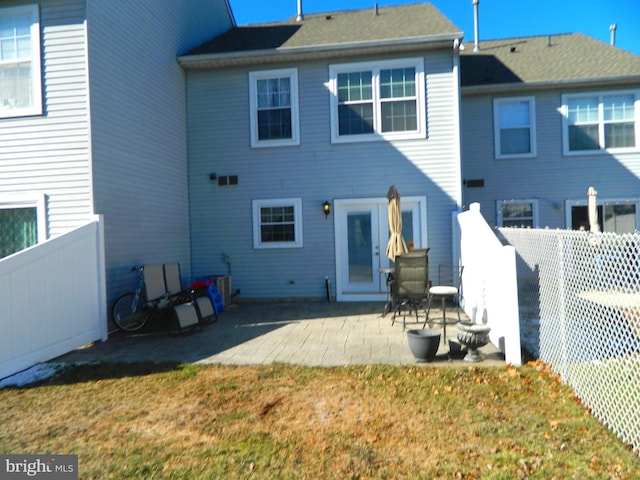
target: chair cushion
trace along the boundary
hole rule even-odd
[[[429,289],[429,293],[433,295],[447,296],[450,295],[456,295],[458,294],[458,290],[456,287],[452,286],[434,286]]]
[[[173,307],[175,311],[181,328],[192,326],[198,324],[198,316],[195,305],[192,303],[188,303],[184,304],[176,305]]]
[[[163,265],[159,264],[160,265],[145,265],[144,268],[143,273],[145,288],[145,292],[147,300],[155,300],[162,297],[166,294],[165,282],[164,278]]]
[[[167,263],[163,265],[166,290],[170,295],[174,295],[179,293],[182,291],[180,269],[179,265],[176,261],[171,263]]]
[[[202,296],[195,299],[201,318],[206,318],[214,316],[215,312],[213,304],[208,296]]]

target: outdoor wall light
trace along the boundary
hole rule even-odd
[[[325,201],[322,206],[323,206],[323,212],[325,216],[326,219],[331,212],[331,205],[329,201]]]

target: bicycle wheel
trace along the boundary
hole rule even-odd
[[[139,296],[137,304],[134,304],[136,296],[132,293],[128,293],[119,297],[114,303],[112,309],[112,318],[115,325],[121,330],[127,332],[132,332],[140,330],[144,326],[148,319],[148,314],[144,308],[145,300]]]

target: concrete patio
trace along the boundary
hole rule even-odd
[[[55,360],[67,362],[98,361],[113,362],[160,362],[164,361],[184,363],[242,365],[268,364],[275,362],[312,366],[340,366],[356,364],[414,365],[416,361],[409,349],[401,317],[392,326],[390,313],[382,317],[383,303],[271,302],[242,302],[228,308],[219,317],[218,321],[205,326],[199,331],[190,334],[172,335],[165,333],[126,335],[114,331],[108,341],[86,346]],[[439,366],[463,365],[462,354],[450,354],[448,342],[441,341],[435,360],[427,365]],[[492,344],[481,349],[485,360],[477,365],[504,365],[504,357]],[[407,329],[422,328],[422,324],[415,324],[415,317],[407,317]],[[447,338],[456,340],[455,324],[448,324]],[[435,309],[431,316],[441,319],[441,311]],[[442,325],[433,325],[437,329],[442,329]]]

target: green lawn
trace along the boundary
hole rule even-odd
[[[70,368],[58,376],[39,385],[0,390],[0,451],[6,453],[77,453],[81,478],[190,479],[198,478],[313,479],[385,478],[392,479],[475,479],[554,478],[635,479],[640,477],[640,458],[596,420],[544,365],[538,363],[517,367],[465,367],[455,368],[366,366],[319,368],[278,365],[259,367],[203,367],[163,364],[105,364]]]

